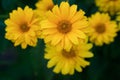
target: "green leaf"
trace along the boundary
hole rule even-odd
[[[7,12],[9,12],[16,8],[17,4],[17,1],[19,0],[2,0],[1,3],[3,9]]]
[[[104,56],[104,48],[106,47],[100,47],[94,46],[92,52],[93,50],[94,56],[94,57],[90,59],[91,64],[90,65],[89,67],[88,65],[87,75],[88,73],[88,79],[91,80],[100,80],[100,78],[104,75],[102,75],[106,69],[108,64],[108,62],[107,62],[105,57]]]

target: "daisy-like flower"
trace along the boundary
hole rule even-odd
[[[27,6],[26,6],[24,10],[19,7],[17,10],[13,10],[12,14],[11,12],[10,15],[10,19],[9,17],[6,21],[5,19],[6,29],[5,29],[6,31],[5,38],[12,41],[14,44],[14,46],[17,46],[21,44],[21,46],[24,50],[27,46],[27,45],[32,46],[36,46],[37,40],[37,39],[40,35],[41,31],[40,30],[39,18],[37,18],[32,9]]]
[[[52,10],[52,9],[54,6],[54,4],[52,0],[39,0],[36,4],[36,10],[35,10],[37,14],[41,17],[45,17],[45,13],[50,10]]]
[[[113,15],[120,11],[120,5],[119,7],[120,3],[120,0],[94,0],[96,1],[96,5],[99,7],[100,11],[107,12],[108,12],[112,15]]]
[[[70,51],[67,51],[63,49],[64,50],[59,50],[55,47],[48,45],[46,47],[45,52],[46,52],[44,57],[49,60],[47,66],[49,68],[50,68],[54,67],[53,72],[57,73],[61,73],[60,72],[64,75],[68,74],[73,75],[75,70],[79,72],[82,72],[82,68],[84,68],[89,65],[90,65],[90,62],[86,61],[85,58],[89,58],[93,57],[93,56],[92,52],[88,51],[92,48],[92,44],[88,43],[90,44],[84,43],[82,43],[78,46],[76,46],[72,47]]]
[[[116,22],[115,21],[111,21],[110,18],[110,16],[109,15],[105,13],[101,13],[97,12],[97,13],[92,15],[89,19],[89,21],[90,25],[89,25],[91,28],[91,32],[89,33],[90,39],[90,41],[94,43],[99,46],[102,46],[105,42],[105,44],[109,44],[109,43],[114,41],[114,37],[118,34],[116,32],[118,31]]]
[[[83,15],[86,14],[81,10],[77,11],[77,7],[76,5],[72,5],[70,8],[70,4],[69,6],[68,2],[63,2],[59,5],[61,6],[59,8],[58,5],[54,6],[52,10],[52,11],[47,12],[47,19],[46,19],[42,21],[41,20],[41,25],[42,35],[45,41],[45,43],[50,43],[50,44],[59,48],[65,49],[65,50],[69,51],[72,46],[75,45],[79,45],[80,40],[81,41],[84,42],[87,38],[86,34],[84,33],[87,33],[89,31],[87,18]]]

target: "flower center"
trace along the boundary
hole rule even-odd
[[[69,21],[65,20],[60,21],[58,24],[58,28],[57,26],[58,31],[64,34],[65,34],[71,31],[72,27],[71,28],[72,25]]]
[[[26,25],[27,24],[22,24],[20,27],[20,29],[23,31],[21,32],[26,32],[31,28]]]
[[[47,7],[47,11],[52,10],[52,9],[54,6],[55,5],[50,5]]]
[[[65,58],[72,58],[76,56],[75,51],[74,50],[70,50],[69,52],[65,50],[64,51],[63,49],[62,54]]]
[[[98,24],[95,29],[96,29],[96,32],[100,33],[104,33],[106,29],[105,26],[105,24]]]

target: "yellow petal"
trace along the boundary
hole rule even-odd
[[[70,72],[70,68],[69,65],[70,67],[69,63],[66,62],[63,67],[62,70],[62,74],[65,75],[69,73]]]
[[[18,26],[18,25],[14,23],[14,22],[9,19],[7,19],[6,21],[5,19],[5,24],[10,26],[11,27]]]
[[[19,25],[22,23],[20,22],[24,22],[24,19],[23,19],[25,16],[23,11],[22,8],[21,9],[19,6],[17,10],[13,10],[13,11],[14,12],[10,13],[10,19],[14,22]]]
[[[22,49],[25,49],[27,46],[28,45],[24,42],[23,41],[21,45]]]
[[[73,18],[73,17],[77,11],[77,5],[72,5],[70,8],[69,19]]]
[[[62,16],[62,18],[66,18],[65,19],[69,16],[69,12],[70,8],[68,2],[62,2],[60,5],[60,9]]]
[[[15,42],[14,46],[18,46],[20,44],[24,41],[24,36],[22,34]]]
[[[77,29],[86,29],[88,26],[88,21],[84,20],[79,20],[75,22],[74,22],[72,26],[73,28],[74,30],[74,28]]]
[[[44,21],[41,21],[40,25],[41,23],[41,29],[51,28],[55,28],[56,26],[56,24],[52,23],[51,22],[47,20],[42,20]]]
[[[47,43],[51,41],[53,36],[51,35],[46,36],[44,39],[46,44]]]
[[[72,68],[69,73],[71,75],[75,74],[74,73],[74,68]]]
[[[54,35],[51,42],[52,43],[50,44],[55,46],[56,45],[62,40],[63,36],[62,34],[58,33],[54,34],[52,35]]]
[[[54,57],[55,54],[54,53],[56,52],[50,51],[47,53],[46,52],[44,58],[46,59],[50,59]],[[46,49],[46,51],[47,51],[47,50]]]
[[[102,37],[103,37],[105,43],[108,44],[109,43],[109,39],[108,36],[103,35]]]
[[[85,67],[91,64],[89,62],[81,58],[78,58],[78,61],[77,62],[78,62],[78,64],[80,64],[82,67]],[[78,61],[79,61],[79,62]]]
[[[58,61],[59,61],[58,57],[53,57],[48,63],[47,67],[50,68],[54,66],[54,64],[55,66]]]
[[[82,72],[82,67],[81,69],[80,65],[77,64],[76,63],[75,68],[78,72]]]
[[[80,30],[76,30],[73,32],[70,33],[75,35],[73,36],[75,36],[82,39],[86,39],[87,37],[85,33]]]
[[[49,21],[52,22],[56,23],[56,24],[60,21],[61,21],[60,17],[54,14],[50,11],[49,10],[46,14],[48,18]]]
[[[28,21],[30,23],[33,17],[33,11],[31,7],[30,9],[27,5],[24,10],[25,14],[25,18],[27,22]]]
[[[57,33],[57,29],[53,28],[49,28],[51,29],[46,29],[41,33],[44,35],[51,35],[52,33],[52,35]]]
[[[64,48],[66,51],[70,51],[71,47],[72,47],[72,43],[71,42],[67,36],[65,36],[64,39]]]
[[[92,52],[80,52],[79,55],[84,58],[89,58],[93,57],[93,56]]]
[[[63,60],[60,60],[57,64],[53,70],[53,72],[58,73],[59,73],[64,65],[64,64]]]
[[[103,44],[103,40],[101,36],[102,35],[99,35],[96,40],[96,44],[101,46]]]
[[[71,33],[70,33],[66,36],[68,36],[68,38],[73,44],[78,45],[79,43],[79,42],[76,36]]]
[[[29,36],[27,35],[25,35],[25,42],[28,44],[32,43],[31,42],[31,40]]]
[[[54,6],[52,10],[55,15],[60,16],[61,16],[61,15],[58,5]]]
[[[81,10],[77,12],[71,20],[72,23],[76,22],[74,21],[85,19],[84,13],[85,14],[82,10]]]

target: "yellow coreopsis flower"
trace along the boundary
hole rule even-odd
[[[84,15],[85,13],[81,10],[77,11],[77,5],[72,5],[71,8],[68,2],[63,2],[59,5],[61,6],[59,8],[58,5],[54,6],[52,10],[52,11],[47,12],[47,19],[46,19],[42,21],[41,20],[41,25],[42,35],[45,41],[45,43],[50,43],[50,44],[59,48],[65,49],[65,50],[69,51],[72,46],[75,45],[79,45],[80,40],[81,41],[84,42],[87,38],[86,34],[89,30],[88,29],[88,23],[87,19]]]
[[[113,15],[120,11],[120,5],[119,7],[120,3],[120,0],[94,0],[96,1],[96,5],[99,7],[100,11],[107,12],[108,12],[112,15]]]
[[[32,9],[27,6],[24,8],[24,10],[19,7],[17,10],[13,10],[12,14],[11,12],[10,14],[10,18],[9,18],[6,20],[5,21],[6,26],[5,30],[6,30],[5,38],[12,41],[13,43],[14,41],[14,46],[17,46],[21,44],[21,46],[24,50],[27,46],[27,45],[32,46],[36,46],[37,40],[37,39],[40,35],[41,33],[40,29],[39,18],[37,18]]]
[[[47,66],[49,68],[50,68],[54,67],[53,72],[57,73],[61,73],[60,72],[64,75],[68,74],[73,75],[75,70],[79,72],[82,72],[82,68],[84,68],[89,65],[90,65],[90,62],[86,61],[85,58],[89,58],[93,57],[93,56],[92,52],[88,51],[92,48],[92,44],[88,43],[90,44],[84,43],[82,43],[78,46],[76,46],[72,47],[70,51],[67,51],[63,49],[64,50],[59,50],[55,47],[53,47],[49,45],[46,46],[45,53],[46,51],[45,55],[45,59],[48,59],[49,60]]]
[[[114,37],[118,34],[116,32],[118,31],[116,22],[115,21],[111,21],[110,18],[110,16],[109,15],[105,13],[101,13],[97,12],[97,13],[92,15],[89,19],[89,21],[90,25],[89,25],[91,28],[91,32],[89,33],[90,39],[90,41],[94,43],[99,46],[102,46],[105,42],[105,44],[109,44],[109,43],[114,41]]]
[[[50,10],[52,10],[52,9],[54,6],[54,4],[52,0],[39,0],[36,4],[36,10],[35,10],[37,14],[41,17],[45,17],[45,13]]]

